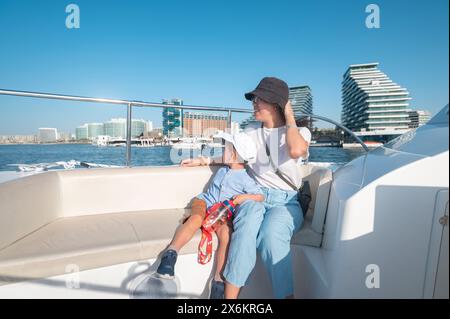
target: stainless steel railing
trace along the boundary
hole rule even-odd
[[[126,151],[126,165],[130,167],[131,161],[131,134],[132,112],[133,107],[171,108],[187,110],[195,110],[210,111],[227,112],[228,116],[227,126],[231,128],[231,119],[232,113],[253,113],[253,110],[247,109],[223,107],[202,106],[186,105],[180,105],[157,103],[148,102],[117,99],[86,97],[46,93],[12,90],[0,89],[0,95],[4,95],[36,98],[62,100],[84,102],[99,103],[123,105],[127,106],[127,128]],[[369,151],[368,147],[363,142],[363,141],[350,130],[342,125],[328,118],[311,114],[303,113],[299,114],[299,116],[305,116],[325,121],[335,125],[346,132],[353,137],[354,137],[357,142],[361,144],[365,151]]]

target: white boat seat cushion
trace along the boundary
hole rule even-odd
[[[305,181],[309,181],[311,190],[311,202],[308,210],[305,216],[304,222],[299,232],[294,235],[291,241],[291,244],[314,246],[315,247],[320,247],[321,245],[325,220],[329,197],[332,179],[332,173],[331,169],[317,166],[303,166],[300,170]]]
[[[122,263],[155,258],[169,243],[184,214],[188,213],[188,209],[165,209],[147,211],[105,214],[60,218],[40,228],[16,242],[0,251],[0,284],[30,279],[48,277],[66,273],[68,265],[76,265],[80,271]],[[180,254],[196,253],[201,234],[199,230],[195,237],[181,250]],[[217,247],[217,240],[214,235],[214,247]]]

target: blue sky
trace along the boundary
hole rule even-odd
[[[448,59],[449,53],[448,30],[448,0],[418,1],[395,0],[383,1],[338,0],[316,1],[236,1],[228,0],[170,1],[42,0],[38,1],[0,0],[0,88],[44,92],[141,100],[159,102],[164,98],[181,97],[186,104],[240,107],[250,108],[250,104],[242,97],[245,92],[253,89],[264,75],[282,77],[290,86],[307,84],[312,88],[314,99],[314,113],[339,121],[341,108],[341,79],[349,64],[379,62],[382,71],[411,92],[411,108],[427,109],[434,114],[448,102]],[[126,108],[118,106],[75,103],[0,96],[0,135],[13,134],[36,134],[38,127],[56,127],[63,132],[74,132],[75,127],[86,122],[99,122],[126,115]],[[381,16],[381,29],[369,29],[365,27],[366,6],[371,3],[379,4]],[[65,25],[66,16],[65,7],[74,2],[80,7],[81,28],[68,30]],[[161,110],[137,109],[132,117],[152,120],[157,128],[161,124]]]

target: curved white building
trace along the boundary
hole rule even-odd
[[[409,93],[406,89],[395,83],[384,73],[378,69],[378,63],[370,63],[366,64],[360,64],[350,65],[344,76],[342,84],[342,107],[341,121],[343,125],[356,132],[379,131],[381,135],[390,132],[395,132],[399,134],[403,134],[408,130],[410,122],[409,115]]]

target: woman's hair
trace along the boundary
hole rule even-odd
[[[306,117],[301,117],[301,118],[296,120],[296,125],[299,127],[306,127],[310,125],[310,121],[309,117],[304,116]]]
[[[283,107],[277,104],[274,104],[274,105],[276,108],[279,114],[283,121],[284,122],[286,122],[286,120]]]
[[[270,104],[273,108],[275,108],[279,115],[283,121],[284,122],[286,122],[286,118],[285,118],[283,106],[282,108],[279,104],[266,102],[266,103]]]

